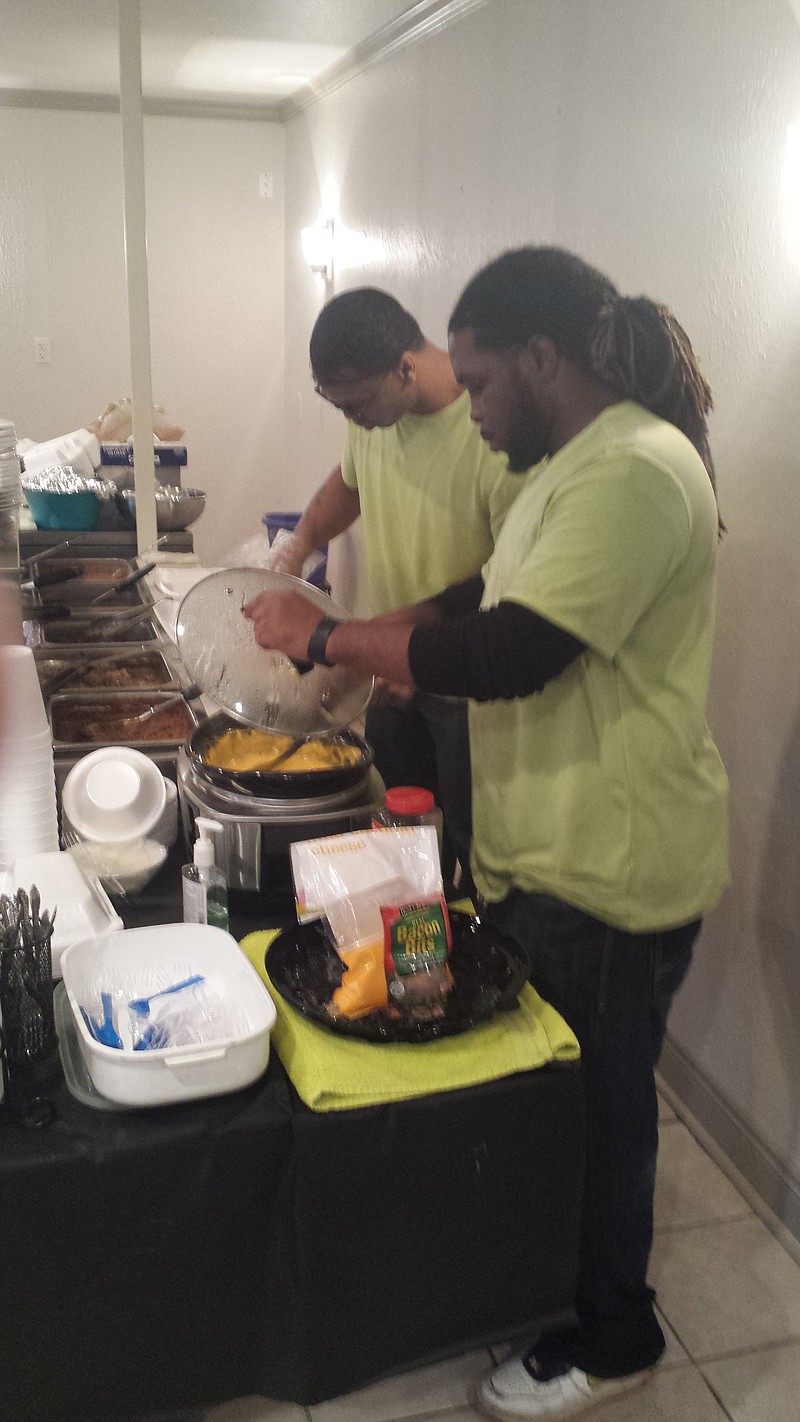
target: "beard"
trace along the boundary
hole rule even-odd
[[[508,472],[512,474],[524,474],[545,455],[535,455],[531,457],[528,448],[520,445],[506,451]]]
[[[530,419],[516,424],[509,437],[505,451],[507,459],[509,472],[513,474],[523,474],[546,457],[549,452],[547,439],[542,429],[541,424]]]
[[[504,451],[507,457],[509,473],[523,474],[549,454],[549,433],[547,419],[533,398],[530,391],[519,383],[512,398],[507,438]]]

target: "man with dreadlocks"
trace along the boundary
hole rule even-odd
[[[525,1355],[502,1364],[479,1388],[478,1404],[495,1419],[568,1418],[647,1381],[665,1346],[647,1283],[658,1134],[654,1072],[672,1000],[686,973],[703,914],[716,904],[727,881],[726,777],[704,719],[712,648],[715,555],[719,528],[706,421],[712,400],[685,333],[667,309],[645,298],[624,298],[604,275],[561,249],[526,248],[504,254],[470,281],[450,318],[450,354],[484,439],[519,473],[544,460],[522,488],[482,574],[394,617],[326,627],[325,659],[443,694],[468,697],[473,773],[473,873],[490,915],[528,954],[531,981],[572,1026],[581,1044],[586,1100],[585,1175],[574,1326],[542,1334]],[[259,642],[299,658],[320,648],[317,611],[300,598],[270,595],[248,606]]]

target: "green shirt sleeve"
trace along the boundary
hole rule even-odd
[[[539,537],[504,594],[576,636],[607,659],[613,658],[645,611],[651,606],[686,556],[691,532],[691,516],[683,491],[669,472],[638,456],[615,459],[599,478],[597,469],[576,473],[555,491],[544,512]]]
[[[358,490],[358,478],[353,448],[352,433],[352,427],[348,422],[345,450],[341,462],[342,479],[347,487],[354,490]]]

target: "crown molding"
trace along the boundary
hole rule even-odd
[[[344,58],[280,103],[279,116],[284,122],[333,93],[373,64],[380,62],[408,48],[422,39],[427,38],[489,2],[489,0],[419,0],[419,2],[377,31],[365,41],[352,47]]]
[[[261,103],[208,100],[145,98],[141,106],[145,115],[282,122],[281,104]],[[34,108],[38,109],[120,113],[119,95],[78,92],[36,90],[0,89],[0,107]]]

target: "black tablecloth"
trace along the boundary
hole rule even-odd
[[[0,1124],[0,1420],[10,1422],[112,1422],[178,1407],[201,1407],[251,1392],[310,1405],[390,1373],[534,1329],[540,1322],[568,1316],[573,1295],[582,1149],[582,1090],[578,1065],[549,1067],[466,1090],[344,1113],[314,1114],[299,1101],[274,1052],[264,1078],[240,1093],[198,1103],[134,1112],[103,1112],[78,1103],[60,1081],[54,1093],[57,1119],[37,1132]],[[139,908],[139,921],[165,913],[158,905],[166,880]],[[257,909],[231,924],[239,936],[254,924]]]

